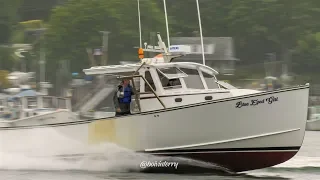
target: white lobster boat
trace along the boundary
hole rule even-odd
[[[164,51],[163,58],[146,58],[136,64],[92,67],[83,71],[88,75],[116,75],[120,78],[130,78],[136,93],[131,105],[131,114],[125,116],[100,118],[98,119],[90,118],[75,120],[71,118],[55,119],[36,119],[32,121],[22,120],[12,123],[6,122],[0,124],[0,150],[7,152],[22,152],[32,154],[39,148],[48,155],[64,155],[69,156],[89,153],[86,149],[73,147],[75,142],[86,147],[94,146],[100,143],[114,143],[122,147],[136,151],[161,156],[171,156],[184,157],[217,164],[235,172],[245,171],[269,167],[285,162],[294,156],[299,150],[303,142],[305,132],[308,102],[309,84],[271,91],[260,91],[244,89],[238,89],[226,83],[218,81],[214,75],[218,74],[215,70],[202,64],[187,62],[170,62],[171,57],[158,34],[160,48]],[[70,147],[71,151],[55,153],[49,150],[55,147]]]

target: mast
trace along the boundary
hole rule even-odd
[[[139,34],[140,38],[139,36],[140,40],[140,48],[142,48],[142,42],[141,27],[141,23],[140,8],[140,0],[137,0],[138,6],[138,11],[139,25]]]
[[[168,49],[170,46],[170,40],[169,33],[168,22],[167,15],[166,4],[166,0],[163,0],[164,6],[165,17],[166,25],[167,37],[168,45]]]
[[[141,28],[140,9],[140,4],[139,0],[137,0],[138,8],[139,25],[140,41],[140,46],[138,49],[138,56],[141,61],[144,57],[144,51],[149,52],[159,52],[163,54],[164,63],[165,62],[169,62],[174,58],[184,55],[183,53],[181,54],[176,54],[177,52],[176,50],[181,48],[184,49],[186,48],[182,46],[180,48],[178,47],[173,47],[175,54],[171,54],[169,51],[170,47],[170,40],[169,31],[167,14],[166,5],[166,0],[163,0],[164,6],[165,19],[166,23],[167,38],[168,44],[168,49],[165,43],[162,40],[159,32],[157,32],[158,42],[158,46],[153,46],[153,48],[150,48],[149,44],[147,47],[147,43],[144,43],[145,48],[142,48],[141,32]]]
[[[40,41],[40,62],[39,60],[40,68],[40,82],[45,82],[45,63],[46,59],[45,59],[46,57],[45,56],[44,43]],[[44,38],[44,36],[42,37]],[[44,39],[42,40],[44,41]]]
[[[202,31],[201,20],[200,13],[199,4],[198,0],[196,0],[197,5],[198,17],[199,21],[200,35],[201,42],[202,52],[203,65],[205,65],[205,61],[204,50],[203,38]]]

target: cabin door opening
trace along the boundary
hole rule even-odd
[[[130,79],[130,84],[132,84],[132,89],[134,94],[132,98],[130,106],[130,110],[131,114],[137,113],[141,113],[140,98],[140,77],[132,77],[131,81]]]

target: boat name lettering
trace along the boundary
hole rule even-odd
[[[266,104],[264,103],[271,104],[277,101],[278,101],[278,97],[271,96],[271,97],[264,99],[254,99],[249,102],[246,102],[240,101],[236,103],[236,108],[241,108],[247,106],[255,106],[261,104]]]

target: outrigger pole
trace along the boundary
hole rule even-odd
[[[141,27],[141,23],[140,8],[140,0],[137,0],[138,6],[138,12],[139,26],[139,32],[140,44],[140,48],[142,48],[142,42]]]
[[[141,27],[140,8],[140,0],[137,0],[138,10],[139,27],[140,41],[140,46],[138,49],[138,55],[140,60],[142,61],[144,58],[144,51],[153,52],[159,52],[163,54],[164,61],[167,62],[171,62],[172,59],[175,58],[182,56],[182,54],[178,55],[174,55],[169,52],[170,46],[170,38],[169,31],[167,14],[166,5],[166,0],[163,0],[164,6],[165,17],[166,23],[167,38],[168,44],[168,48],[162,40],[159,32],[157,33],[158,41],[158,45],[159,45],[157,49],[150,49],[147,47],[147,43],[143,44],[145,45],[145,49],[142,48],[142,37],[141,33],[142,31]]]
[[[170,48],[170,42],[169,31],[168,24],[167,13],[166,4],[166,0],[163,0],[164,6],[165,19],[166,23],[167,38],[168,44],[168,48]]]
[[[202,55],[203,61],[203,65],[205,65],[205,61],[204,50],[203,38],[202,31],[201,20],[200,13],[199,4],[198,0],[196,0],[197,5],[198,17],[199,21],[200,35],[202,50]]]

